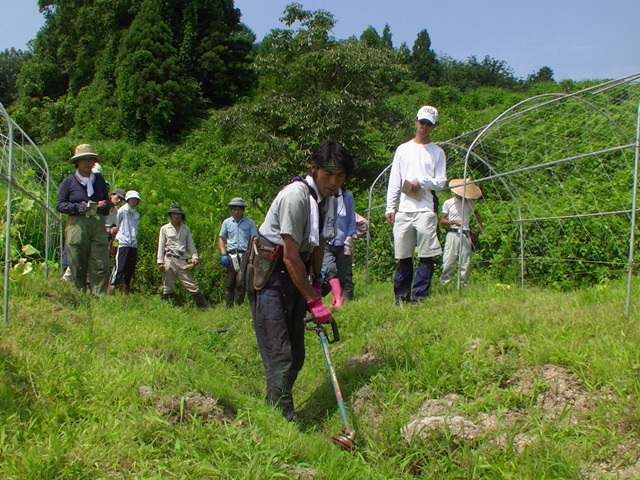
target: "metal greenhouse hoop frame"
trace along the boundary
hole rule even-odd
[[[5,327],[8,323],[9,274],[13,263],[11,252],[12,205],[15,199],[14,189],[18,191],[20,195],[32,201],[44,214],[44,266],[45,279],[48,278],[48,272],[52,243],[56,242],[58,248],[62,251],[62,216],[52,207],[51,192],[55,187],[52,183],[48,164],[35,143],[11,118],[0,102],[0,117],[5,121],[0,124],[0,180],[6,184],[7,190],[6,203],[3,301],[3,318]],[[23,182],[27,182],[30,176],[36,177],[36,184],[42,187],[41,195],[36,195]],[[57,232],[52,231],[52,225],[57,225]]]
[[[581,260],[579,256],[556,260],[568,262],[603,264],[611,263],[612,268],[624,266],[627,274],[627,289],[624,313],[629,316],[635,242],[640,134],[640,73],[570,93],[543,94],[526,99],[509,108],[483,127],[438,144],[446,150],[462,152],[464,159],[456,166],[462,178],[470,178],[473,173],[483,173],[466,184],[481,184],[494,188],[492,192],[511,213],[506,219],[513,234],[517,235],[519,266],[519,284],[523,287],[528,274],[528,261],[542,265],[554,261],[553,254],[546,258],[527,257],[527,230],[537,229],[550,245],[554,239],[546,236],[545,227],[557,229],[560,235],[564,234],[561,222],[577,222],[580,229],[588,231],[586,220],[592,217],[603,219],[610,216],[629,215],[628,239],[626,257],[622,261],[621,246],[617,246],[615,260],[610,262],[605,259]],[[631,199],[617,191],[616,207],[600,210],[594,201],[595,210],[588,210],[570,195],[575,195],[575,185],[566,187],[561,180],[566,171],[576,172],[578,180],[597,181],[598,175],[611,183],[611,190],[615,190],[614,182],[632,183]],[[533,208],[527,201],[538,197],[552,204],[546,197],[550,192],[571,206],[572,212],[559,212],[542,215],[539,208]],[[368,198],[369,204],[367,216],[371,226],[371,212],[384,206],[374,205],[374,192],[379,190],[390,169],[389,164],[370,185]],[[584,130],[594,126],[599,129],[600,137],[570,130],[568,118],[575,119],[577,115],[584,119]],[[533,171],[543,172],[550,180],[548,185],[540,186],[527,184]],[[630,168],[611,173],[607,169],[608,161],[612,156]],[[369,281],[370,236],[367,236],[365,275],[365,286]],[[537,128],[541,133],[540,144],[528,144],[531,128]],[[597,172],[588,172],[586,177],[579,169],[581,164],[586,162]],[[501,230],[495,226],[493,233],[500,237]],[[452,176],[448,157],[448,175]],[[628,107],[636,102],[631,112]],[[458,290],[460,282],[458,271]],[[632,170],[632,179],[628,174]]]

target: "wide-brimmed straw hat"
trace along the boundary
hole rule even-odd
[[[466,185],[464,179],[452,179],[449,184],[450,190],[455,194],[460,196],[471,200],[478,199],[482,197],[482,191],[475,183],[469,183],[473,181],[469,178],[466,179]]]
[[[70,162],[74,163],[79,160],[85,158],[93,158],[97,160],[101,159],[95,152],[91,144],[80,144],[75,147],[74,155],[70,158]]]

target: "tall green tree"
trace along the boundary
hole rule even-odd
[[[10,105],[16,99],[18,91],[17,83],[17,79],[23,64],[28,57],[28,53],[14,48],[10,48],[0,52],[0,102],[6,107]]]
[[[554,82],[555,82],[553,70],[549,66],[545,66],[540,68],[537,72],[528,76],[526,82],[529,83]]]
[[[439,84],[442,69],[435,53],[431,48],[431,40],[426,28],[418,33],[417,37],[411,52],[410,66],[416,80],[435,86]]]
[[[240,11],[233,6],[233,0],[39,0],[39,6],[45,17],[45,25],[35,39],[33,57],[26,62],[19,83],[16,110],[23,123],[55,137],[73,130],[78,135],[88,132],[112,136],[131,131],[132,123],[136,123],[139,132],[143,123],[163,124],[162,131],[167,135],[187,125],[209,107],[215,108],[229,105],[248,94],[257,82],[251,63],[251,53],[255,39],[252,33],[240,23]],[[128,35],[144,4],[155,3],[156,17],[169,31],[161,57],[164,69],[153,74],[166,90],[175,88],[182,105],[174,105],[168,110],[132,115],[131,107],[141,99],[124,100],[122,87],[118,92],[118,102],[128,103],[128,113],[114,116],[110,110],[116,108],[116,83],[129,81],[117,69],[134,67],[123,66],[124,59],[132,54],[132,49],[145,33],[136,25],[137,32],[133,37]],[[160,98],[165,103],[169,95],[166,91]],[[181,86],[171,85],[167,78]]]
[[[382,35],[382,41],[384,46],[390,49],[393,49],[392,35],[389,24],[385,24]]]
[[[261,180],[255,182],[267,188],[282,185],[283,180],[304,171],[310,152],[319,141],[330,138],[340,141],[357,156],[359,168],[358,180],[366,183],[369,177],[378,173],[382,164],[387,165],[389,153],[385,150],[380,156],[377,142],[366,142],[367,137],[378,137],[377,127],[395,122],[395,113],[388,108],[385,101],[401,81],[409,77],[409,72],[397,63],[394,52],[384,47],[379,40],[374,47],[366,38],[360,41],[353,38],[339,41],[329,35],[335,23],[332,15],[322,10],[306,11],[298,4],[290,4],[285,10],[282,20],[288,28],[274,29],[262,40],[256,60],[256,67],[260,76],[260,86],[255,101],[234,110],[226,116],[225,127],[230,162],[252,165],[245,175]]]
[[[158,3],[154,0],[145,0],[139,12],[121,43],[117,64],[117,83],[115,92],[123,125],[134,139],[141,140],[149,136],[158,140],[176,133],[185,125],[185,114],[191,106],[192,97],[180,73],[177,51],[172,44],[172,32],[161,16]]]
[[[164,15],[174,35],[174,44],[178,48],[181,67],[183,74],[192,78],[200,85],[202,96],[211,106],[216,107],[229,105],[248,93],[255,85],[257,81],[255,73],[251,67],[252,58],[251,53],[256,36],[240,23],[241,11],[234,7],[233,0],[173,0],[166,3],[168,12]]]
[[[369,46],[376,48],[380,48],[384,46],[382,38],[379,35],[374,27],[370,26],[363,31],[360,37],[360,41],[363,42]]]

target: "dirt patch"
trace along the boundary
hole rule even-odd
[[[320,474],[312,468],[307,466],[287,464],[283,464],[279,469],[285,474],[287,479],[296,480],[312,480],[318,478],[322,478]]]
[[[525,423],[530,415],[537,413],[546,421],[555,422],[559,425],[576,425],[581,422],[588,421],[589,414],[597,406],[597,401],[607,397],[604,393],[589,393],[578,376],[563,368],[549,364],[542,366],[518,370],[506,383],[506,387],[522,396],[532,408],[517,408],[486,412],[471,416],[464,415],[460,412],[468,410],[469,402],[458,395],[450,394],[443,397],[424,401],[419,411],[401,430],[401,434],[406,441],[410,443],[415,439],[426,439],[435,434],[445,432],[463,442],[485,439],[504,449],[511,447],[520,454],[536,439],[525,432],[520,432],[509,440],[505,430],[519,423]],[[640,478],[640,446],[637,439],[631,439],[620,445],[617,452],[610,459],[598,465],[589,465],[581,478],[592,480],[604,478],[629,479]],[[529,403],[525,398],[530,397]]]
[[[188,393],[182,396],[169,396],[153,399],[153,391],[151,387],[145,386],[140,386],[138,392],[142,399],[151,399],[161,415],[173,423],[179,423],[192,417],[197,418],[203,421],[211,421],[223,424],[227,424],[236,420],[236,411],[229,406],[223,404],[213,396],[201,393],[195,392]]]
[[[507,383],[507,388],[511,387],[518,394],[532,399],[535,407],[540,411],[543,418],[550,421],[568,422],[572,424],[578,423],[583,415],[595,406],[594,400],[590,397],[577,376],[563,368],[548,364],[541,367],[536,367],[519,370]],[[461,409],[463,400],[458,395],[448,395],[439,399],[428,399],[422,404],[421,409],[402,430],[403,437],[410,442],[416,435],[423,438],[428,437],[432,432],[446,428],[452,435],[464,440],[473,440],[490,433],[496,432],[499,428],[512,426],[519,419],[529,414],[525,409],[506,409],[496,412],[481,413],[471,419],[454,413]],[[520,436],[514,446],[518,451],[522,451],[531,439]]]
[[[579,378],[574,374],[565,369],[548,364],[540,367],[519,370],[507,383],[518,393],[527,396],[536,396],[536,405],[540,410],[544,418],[548,420],[559,420],[562,415],[562,422],[568,422],[572,424],[578,423],[581,414],[595,407],[595,400],[588,395]]]

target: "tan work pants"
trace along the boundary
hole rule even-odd
[[[199,292],[199,288],[194,279],[191,269],[185,259],[179,259],[165,255],[164,260],[165,270],[162,274],[163,290],[163,294],[173,294],[175,291],[175,280],[177,279],[190,294],[194,294]]]

